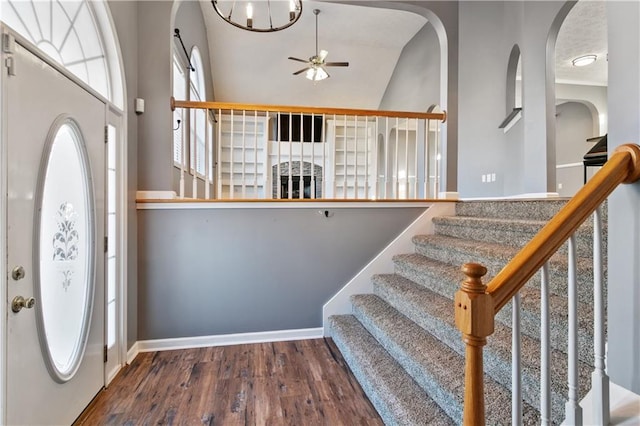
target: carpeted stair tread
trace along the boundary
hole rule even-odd
[[[416,253],[429,258],[461,267],[465,263],[473,262],[483,264],[488,271],[482,281],[487,284],[517,253],[519,249],[500,244],[461,239],[440,235],[418,235],[413,237]],[[551,293],[566,296],[567,292],[566,280],[568,267],[567,256],[557,253],[549,260],[549,269],[550,279],[549,288]],[[576,257],[577,271],[576,276],[578,284],[578,300],[584,303],[593,304],[593,291],[591,290],[593,281],[593,267],[591,259]],[[538,288],[540,284],[540,275],[538,271],[531,279],[528,284]]]
[[[367,330],[393,357],[441,408],[458,423],[462,420],[464,387],[464,358],[386,303],[375,294],[352,296],[353,314]],[[511,397],[509,391],[485,374],[485,396],[487,424],[511,424]],[[539,424],[539,413],[526,402],[523,408],[523,424]]]
[[[464,276],[459,267],[425,257],[415,253],[394,256],[395,272],[399,275],[440,295],[453,300],[455,293],[459,289]],[[539,285],[524,286],[521,292],[521,332],[538,340],[540,333],[540,292]],[[550,321],[556,325],[551,331],[551,344],[553,348],[563,352],[567,350],[567,331],[568,323],[567,314],[568,310],[566,296],[550,294],[549,301]],[[592,341],[593,325],[593,304],[579,302],[578,310],[580,314],[578,320],[579,358],[589,364],[593,364],[593,345]],[[511,326],[511,306],[509,302],[496,316],[496,321]]]
[[[487,217],[495,218],[512,219],[539,220],[548,221],[567,203],[567,199],[526,200],[525,200],[521,199],[516,200],[476,201],[470,201],[458,202],[456,205],[456,216]]]
[[[391,306],[461,355],[465,353],[465,346],[455,325],[453,301],[429,290],[405,278],[395,274],[381,274],[373,276],[374,293]],[[511,328],[496,321],[494,332],[488,339],[484,354],[486,373],[508,389],[511,385]],[[539,340],[523,334],[521,339],[522,351],[522,375],[523,397],[530,404],[537,407],[539,403],[539,375],[540,355]],[[564,415],[564,406],[567,386],[566,381],[567,355],[554,349],[551,353],[552,377],[552,417],[559,423]],[[580,363],[581,390],[585,391],[588,387],[592,368],[584,363]]]
[[[425,394],[423,390],[377,342],[352,315],[331,316],[329,320],[331,336],[346,360],[349,366],[386,425],[451,425],[455,424],[437,404]]]
[[[445,217],[434,217],[433,222],[436,234],[459,238],[507,245],[513,247],[522,248],[549,222],[545,221],[527,220],[519,219],[515,220],[505,219],[471,217],[447,216]],[[593,248],[593,228],[591,220],[587,220],[579,229],[576,234],[577,256],[592,256]],[[560,247],[560,253],[567,253],[567,243]],[[606,252],[606,245],[603,250]]]

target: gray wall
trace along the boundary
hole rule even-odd
[[[127,96],[125,107],[128,112],[127,117],[127,166],[127,204],[126,208],[127,226],[127,314],[127,347],[130,348],[137,340],[137,266],[138,262],[137,255],[138,247],[137,234],[136,193],[138,186],[137,172],[138,168],[138,118],[134,111],[134,98],[138,96],[138,45],[137,41],[138,7],[137,2],[110,1],[108,4],[112,15],[120,45],[124,67]]]
[[[322,327],[322,306],[328,300],[422,212],[424,208],[396,208],[332,209],[333,216],[326,218],[316,209],[262,209],[173,210],[139,210],[140,271],[139,292],[140,301],[138,338],[142,340],[178,337]]]
[[[415,35],[403,49],[401,53],[378,109],[385,110],[408,111],[426,112],[430,105],[440,105],[440,47],[436,32],[430,23],[426,23],[424,27]]]
[[[640,395],[640,316],[640,213],[640,183],[619,187],[609,198],[608,253],[609,262],[608,297],[608,330],[609,346],[608,372],[614,382]],[[609,53],[609,79],[608,98],[609,126],[608,147],[610,152],[618,145],[629,142],[640,144],[640,2],[607,2]]]
[[[585,140],[594,136],[593,118],[588,108],[583,104],[576,102],[568,102],[556,106],[556,160],[558,165],[564,165],[574,163],[582,163],[584,154],[593,147],[594,143]],[[572,197],[584,184],[583,167],[560,168],[556,170],[557,191],[561,197]]]

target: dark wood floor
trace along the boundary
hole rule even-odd
[[[381,420],[346,365],[338,350],[330,339],[307,340],[145,353],[139,354],[131,365],[123,370],[106,390],[102,391],[77,421],[75,425],[203,425],[383,425]]]

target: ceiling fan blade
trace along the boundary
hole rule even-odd
[[[302,69],[293,73],[293,75],[298,75],[312,68],[308,67],[303,69]]]
[[[299,58],[292,57],[288,57],[289,60],[292,60],[305,63],[309,62],[308,60],[304,60]]]
[[[326,66],[343,67],[347,67],[349,66],[349,62],[327,62],[322,65]]]
[[[318,56],[321,61],[324,61],[328,54],[328,51],[324,50],[320,50]]]

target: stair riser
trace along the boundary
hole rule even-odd
[[[466,225],[462,222],[451,223],[451,221],[444,219],[439,221],[437,217],[434,221],[435,233],[439,235],[444,235],[458,238],[502,244],[517,248],[523,248],[536,234],[540,228],[536,229],[529,227],[529,229],[524,229],[520,226],[495,226],[496,224],[489,223],[484,226],[480,226],[476,223]],[[592,257],[593,253],[593,237],[591,232],[579,232],[576,236],[576,252],[579,257]],[[566,256],[568,251],[568,243],[564,243],[557,252]],[[606,234],[603,239],[603,253],[605,256],[607,251],[606,242]]]
[[[508,263],[510,259],[486,256],[480,253],[469,250],[462,250],[455,248],[439,246],[426,243],[415,244],[416,253],[439,261],[461,266],[470,262],[480,263],[486,267],[488,271],[487,275],[482,279],[485,284],[489,284],[490,280]],[[579,302],[591,305],[593,304],[593,264],[587,263],[585,259],[578,259],[576,275]],[[568,292],[566,283],[568,274],[565,264],[549,262],[549,291],[560,296],[567,296]],[[540,288],[541,273],[537,272],[525,285],[535,288]],[[460,280],[464,280],[464,276],[461,272]],[[606,269],[603,274],[606,276]]]

